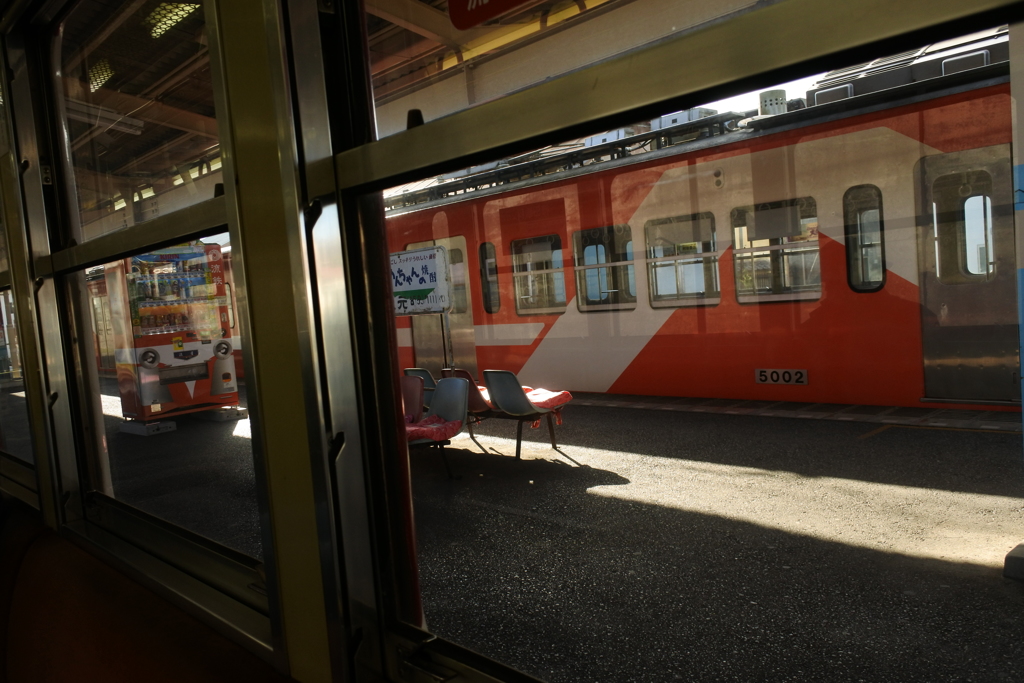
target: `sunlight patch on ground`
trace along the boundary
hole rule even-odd
[[[238,419],[232,434],[233,436],[247,438],[251,438],[251,426],[249,418]]]
[[[108,416],[123,417],[123,412],[120,397],[116,396],[100,395],[103,414]]]
[[[829,477],[811,477],[791,472],[567,446],[560,446],[566,455],[583,465],[608,470],[629,480],[628,484],[595,486],[588,491],[594,495],[724,518],[825,541],[916,557],[1001,568],[1005,555],[1024,537],[1024,499]],[[566,460],[546,444],[523,442],[523,457]],[[515,453],[515,440],[492,437],[478,437],[483,445],[510,456]],[[457,446],[477,450],[467,436],[459,435]]]

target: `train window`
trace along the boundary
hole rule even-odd
[[[964,204],[964,257],[966,270],[970,273],[976,275],[991,275],[995,269],[992,228],[993,227],[991,197],[978,195],[967,198]]]
[[[797,199],[777,201],[733,209],[731,213],[734,241],[735,276],[738,302],[745,303],[811,299],[821,298],[821,278],[818,241],[818,223],[816,202],[811,196]]]
[[[513,265],[514,289],[517,313],[524,315],[544,313],[560,313],[564,311],[566,303],[566,291],[564,279],[561,238],[556,235],[546,235],[538,237],[511,241],[511,250]]]
[[[166,214],[214,197],[216,185],[222,182],[218,125],[214,109],[210,59],[205,33],[204,14],[199,4],[180,4],[171,12],[162,4],[134,2],[112,12],[98,11],[90,3],[79,3],[64,23],[59,46],[61,109],[67,138],[71,205],[77,207],[75,237],[80,242]]]
[[[96,426],[88,465],[91,495],[112,499],[255,559],[262,558],[254,465],[240,339],[229,323],[229,273],[224,256],[230,245],[227,233],[130,256],[80,271],[71,279],[88,293],[89,303],[85,311],[92,333],[83,345],[89,394],[84,418]]]
[[[484,242],[479,249],[479,255],[482,297],[484,309],[487,313],[494,314],[500,310],[500,296],[497,270],[496,253],[494,244],[490,242]]]
[[[849,285],[855,292],[878,292],[885,284],[885,257],[883,235],[883,217],[881,191],[874,185],[862,185],[848,189],[844,196],[844,214],[847,264]]]
[[[577,297],[577,305],[580,311],[586,311],[635,308],[636,300],[631,229],[627,224],[578,231],[574,236],[574,251]]]
[[[0,325],[0,452],[30,464],[34,462],[32,440],[29,425],[28,411],[15,316],[14,299],[10,288],[0,291],[0,317],[3,321]]]
[[[977,170],[964,173],[947,174],[936,179],[933,186],[933,232],[939,281],[945,284],[964,284],[992,279],[996,269],[993,237],[992,192],[992,176],[985,171]]]
[[[647,245],[647,261],[651,306],[656,307],[717,304],[720,300],[718,261],[720,253],[717,249],[714,215],[708,211],[703,213],[649,220],[645,225]]]

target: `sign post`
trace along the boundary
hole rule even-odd
[[[396,316],[439,314],[441,318],[442,341],[445,363],[454,368],[454,355],[451,340],[449,312],[452,306],[451,283],[447,250],[443,245],[390,254],[390,265],[392,281],[392,293]]]

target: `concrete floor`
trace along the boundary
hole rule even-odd
[[[1020,432],[668,410],[640,407],[571,405],[557,434],[561,451],[551,451],[545,429],[526,431],[523,462],[513,459],[515,422],[493,420],[480,427],[485,455],[464,435],[448,451],[459,480],[449,480],[437,454],[419,451],[411,456],[423,596],[430,628],[441,636],[549,681],[1024,681],[1024,585],[1001,577],[1002,557],[1024,537],[1024,462]],[[261,554],[248,421],[218,423],[187,416],[177,417],[178,431],[147,438],[119,433],[117,416],[107,415],[107,435],[115,493],[120,500],[255,557]]]
[[[545,428],[526,431],[523,462],[514,461],[515,422],[493,420],[478,428],[486,455],[464,436],[448,450],[458,480],[449,480],[437,455],[425,451],[413,454],[413,480],[424,604],[431,631],[547,681],[1024,681],[1024,585],[1001,577],[1002,557],[1024,537],[1024,463],[1020,433],[573,405],[556,431],[562,452],[551,451]]]
[[[263,559],[252,445],[249,420],[214,422],[197,413],[172,417],[176,430],[146,437],[121,432],[120,404],[115,385],[107,383],[104,388],[104,419],[114,497],[118,500],[252,557]],[[241,386],[240,401],[245,406],[245,391]]]

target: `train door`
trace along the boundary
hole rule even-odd
[[[462,235],[409,244],[407,250],[433,246],[444,246],[448,251],[453,293],[453,304],[449,315],[451,340],[455,366],[469,371],[473,376],[477,377],[477,367],[471,293],[466,261],[467,255],[466,239]],[[447,366],[444,355],[441,316],[435,315],[412,316],[413,344],[417,366],[427,369],[436,377],[440,377],[440,369]]]
[[[1014,226],[1011,196],[1011,162],[1009,145],[1000,145],[926,157],[919,163],[919,262],[921,266],[922,341],[926,398],[972,401],[1020,401],[1019,350],[1016,303]]]

